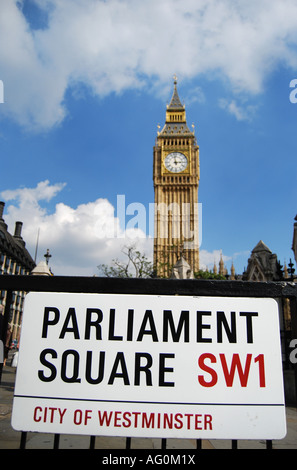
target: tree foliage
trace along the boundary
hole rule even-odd
[[[226,277],[220,274],[216,274],[211,272],[205,271],[200,270],[200,271],[194,273],[194,278],[197,279],[208,279],[225,280],[226,278]]]
[[[121,251],[127,256],[126,260],[124,261],[117,259],[112,260],[112,265],[101,264],[97,266],[101,275],[108,277],[133,278],[148,278],[153,276],[153,265],[148,259],[146,255],[137,250],[135,245],[131,245],[129,246],[124,246]]]

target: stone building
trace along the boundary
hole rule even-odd
[[[35,263],[30,254],[26,248],[26,244],[21,235],[22,229],[22,222],[17,221],[15,224],[15,231],[13,236],[8,231],[8,227],[3,218],[5,203],[0,201],[0,304],[5,308],[6,300],[6,292],[1,289],[1,275],[5,274],[18,275],[29,275],[35,266]],[[10,312],[9,322],[12,328],[12,339],[18,338],[20,329],[22,312],[25,293],[19,291],[13,293],[13,299]]]
[[[278,281],[282,279],[282,274],[279,263],[277,259],[277,255],[272,253],[261,239],[252,251],[249,259],[248,260],[248,265],[246,270],[243,274],[243,280],[252,281]]]

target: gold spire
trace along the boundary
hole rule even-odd
[[[224,264],[222,254],[222,252],[221,252],[219,264],[219,274],[224,275]]]
[[[170,137],[174,136],[183,137],[194,137],[195,135],[194,129],[191,131],[188,127],[186,120],[186,114],[185,105],[183,105],[178,94],[177,87],[177,78],[174,74],[174,87],[172,96],[170,102],[167,106],[166,111],[165,124],[162,130],[157,134],[163,137]]]
[[[232,260],[231,273],[231,280],[235,280],[235,268]]]
[[[184,110],[184,106],[181,102],[177,91],[177,78],[175,74],[174,77],[174,88],[173,93],[170,104],[168,105],[167,109],[176,110]],[[185,116],[184,117],[185,119]]]

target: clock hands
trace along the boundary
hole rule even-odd
[[[165,165],[169,171],[176,173],[184,170],[187,166],[187,158],[182,154],[181,154],[173,152],[170,154],[168,154],[165,160]]]
[[[177,156],[173,157],[175,158],[174,161],[175,165],[177,165],[181,162],[181,158],[178,158]]]

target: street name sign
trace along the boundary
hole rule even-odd
[[[25,300],[11,424],[15,430],[55,433],[141,437],[224,439],[282,439],[286,433],[286,424],[280,339],[279,306],[275,299],[245,298],[107,294],[29,293]]]

